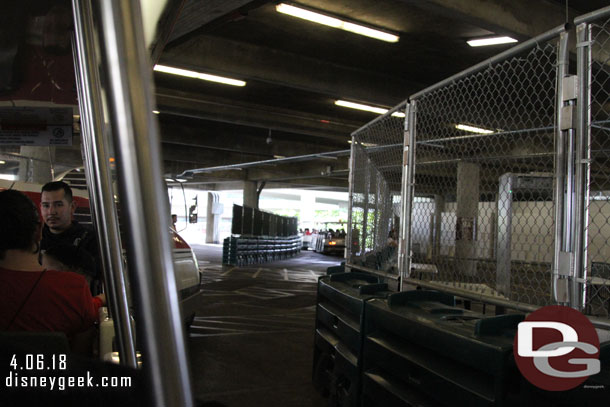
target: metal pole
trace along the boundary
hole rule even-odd
[[[591,48],[588,42],[590,38],[590,26],[584,23],[577,26],[577,41],[579,45],[577,51],[577,63],[578,87],[576,133],[577,131],[577,143],[576,156],[577,160],[576,173],[576,205],[574,257],[575,279],[576,281],[573,292],[575,303],[579,310],[584,310],[586,305],[587,291],[588,249],[587,240],[590,186],[590,164],[591,160],[590,125],[590,64]]]
[[[184,334],[171,250],[169,229],[170,221],[167,194],[163,184],[160,142],[157,123],[153,113],[152,71],[144,40],[141,11],[139,2],[117,0],[106,0],[98,3],[103,34],[103,58],[108,77],[112,127],[121,189],[121,204],[125,217],[128,236],[127,247],[127,260],[137,298],[138,325],[144,348],[143,357],[148,388],[155,405],[161,407],[189,407],[193,405],[192,392]]]
[[[397,259],[398,265],[398,273],[401,281],[403,278],[406,273],[404,269],[406,252],[404,243],[405,235],[405,213],[406,191],[406,186],[407,172],[404,167],[409,143],[409,130],[411,105],[407,103],[405,113],[405,119],[403,123],[404,130],[403,133],[403,155],[401,185],[401,207],[398,243],[398,255]],[[402,280],[400,284],[399,290],[402,291]]]
[[[564,206],[565,196],[564,192],[565,184],[565,145],[564,134],[561,128],[563,97],[563,78],[567,70],[567,37],[561,35],[558,50],[558,55],[556,79],[556,135],[555,146],[556,150],[555,165],[555,185],[554,197],[555,207],[554,220],[555,224],[553,264],[552,269],[552,280],[551,284],[553,299],[555,303],[565,303],[564,298],[560,298],[558,290],[560,275],[559,271],[560,257],[564,244]]]
[[[348,200],[348,222],[345,253],[346,264],[351,264],[352,251],[353,243],[352,223],[353,219],[352,214],[353,208],[354,176],[355,166],[354,164],[355,158],[354,154],[355,150],[354,146],[355,142],[354,136],[352,136],[351,139],[349,166],[349,170],[350,170],[348,178],[349,187]]]
[[[91,0],[73,0],[75,31],[74,39],[75,67],[81,114],[83,145],[86,149],[85,164],[89,178],[89,190],[93,203],[98,241],[101,249],[104,278],[106,283],[109,305],[114,320],[121,364],[136,368],[137,364],[134,336],[130,319],[118,221],[113,195],[111,172],[109,165],[109,142],[105,136],[104,115],[100,81],[95,52],[96,46]]]
[[[403,187],[401,222],[401,235],[399,241],[399,251],[403,260],[398,264],[403,266],[400,273],[400,292],[404,287],[404,280],[409,277],[411,264],[411,243],[412,227],[411,223],[414,183],[416,136],[416,114],[417,102],[412,100],[408,106],[405,124],[405,132],[403,158],[403,177],[402,179]]]

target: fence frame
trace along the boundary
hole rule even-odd
[[[521,302],[506,300],[482,293],[473,292],[455,287],[440,287],[435,284],[409,278],[411,266],[411,253],[406,253],[410,248],[412,231],[411,225],[414,178],[416,163],[415,151],[418,143],[416,137],[417,103],[419,98],[440,88],[451,85],[462,79],[503,61],[534,48],[541,44],[557,39],[559,43],[557,53],[558,57],[557,74],[557,94],[561,99],[561,79],[567,68],[562,61],[562,55],[567,55],[568,24],[556,27],[540,35],[471,67],[412,95],[409,99],[409,115],[406,125],[405,134],[410,136],[405,136],[405,153],[413,154],[412,160],[405,157],[405,169],[407,173],[403,178],[403,196],[410,202],[403,202],[401,218],[404,224],[403,234],[400,241],[405,243],[405,247],[400,253],[404,255],[401,283],[401,289],[406,284],[420,286],[444,291],[462,297],[481,301],[498,306],[529,312],[536,310],[538,306]],[[555,221],[557,235],[564,230],[562,226],[565,215],[565,207],[556,208]],[[555,128],[559,128],[561,105],[557,103],[555,117]],[[564,153],[561,143],[557,143],[555,154],[562,160]],[[559,263],[557,253],[560,246],[556,241],[555,254],[552,269],[553,271]],[[561,182],[562,190],[564,179],[558,179],[557,184]],[[409,167],[408,162],[414,163]],[[603,321],[597,323],[604,325]]]
[[[399,270],[398,274],[394,274],[366,267],[361,265],[357,265],[351,262],[353,254],[352,248],[354,243],[352,230],[353,222],[353,205],[356,164],[355,159],[355,153],[358,148],[362,148],[358,144],[358,135],[374,126],[379,122],[391,116],[403,108],[408,112],[408,100],[404,100],[382,115],[367,123],[351,133],[351,151],[349,167],[350,167],[348,197],[348,226],[347,230],[345,255],[346,263],[346,271],[353,268],[365,271],[385,278],[391,280],[400,281],[400,259],[398,263]],[[360,152],[367,155],[367,151],[376,152],[389,148],[400,147],[404,148],[404,139],[398,144],[391,144],[364,149]],[[359,241],[365,243],[368,227],[364,221],[364,227],[360,232]],[[366,173],[365,189],[369,192],[371,172]],[[401,206],[404,202],[401,182]],[[362,218],[367,220],[367,212],[366,207]],[[376,182],[376,189],[379,189],[379,182]],[[375,210],[375,216],[379,216],[378,210]],[[399,235],[399,246],[402,240]],[[404,222],[401,221],[400,226],[402,228]],[[407,113],[405,113],[405,122],[407,119]],[[368,192],[366,199],[368,206]],[[374,204],[378,207],[378,201]],[[400,245],[398,251],[400,257]],[[381,175],[377,174],[374,176],[378,177]],[[401,209],[401,220],[402,218],[402,207]],[[370,158],[366,158],[370,163]]]
[[[610,17],[610,6],[603,8],[575,18],[577,49],[578,102],[577,106],[576,133],[577,144],[576,149],[576,181],[579,194],[577,204],[577,223],[575,242],[575,282],[574,293],[576,303],[572,306],[582,311],[586,310],[588,286],[588,265],[589,253],[588,234],[590,223],[589,213],[591,189],[591,173],[592,151],[591,146],[592,134],[591,130],[592,124],[592,112],[591,108],[592,98],[592,77],[593,63],[592,46],[593,42],[592,31],[592,23],[603,18]]]

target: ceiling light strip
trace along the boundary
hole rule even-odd
[[[519,42],[515,39],[507,36],[503,36],[501,37],[496,37],[476,39],[467,41],[468,45],[472,47],[486,46],[503,44]]]
[[[276,11],[288,15],[323,25],[343,30],[357,34],[380,40],[393,43],[398,42],[399,36],[379,30],[364,26],[319,13],[297,7],[283,3],[276,5]]]
[[[161,72],[181,76],[203,80],[210,81],[223,84],[242,87],[246,85],[245,81],[214,75],[192,71],[184,69],[161,65],[156,64],[154,67],[154,71]]]
[[[383,114],[387,113],[390,109],[384,108],[371,106],[363,104],[341,100],[336,100],[335,105],[354,109],[359,110],[371,112],[379,114]],[[401,117],[401,118],[405,117],[405,114],[401,112],[395,112],[391,114],[394,117]]]
[[[456,129],[470,132],[480,134],[489,134],[494,133],[494,131],[477,127],[463,124],[458,124],[454,126]]]

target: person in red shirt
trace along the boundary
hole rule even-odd
[[[82,275],[86,279],[88,284],[91,285],[91,277],[85,271],[90,265],[91,260],[90,256],[81,249],[75,246],[63,243],[59,243],[46,249],[42,256],[42,265],[44,269],[72,272]],[[94,306],[97,314],[99,308],[106,305],[106,298],[104,293],[93,297]]]
[[[78,346],[80,335],[91,330],[97,318],[96,309],[87,282],[84,277],[76,273],[45,269],[38,263],[42,224],[37,208],[29,198],[16,190],[0,191],[0,330],[15,331],[48,331],[65,332],[73,350],[82,351]]]

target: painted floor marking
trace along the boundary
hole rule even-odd
[[[230,268],[228,271],[227,271],[221,274],[221,276],[226,276],[231,272],[237,268],[235,267]]]

